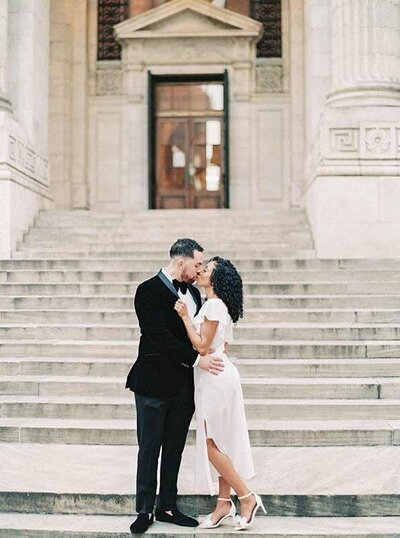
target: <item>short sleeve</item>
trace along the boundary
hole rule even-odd
[[[193,321],[197,324],[203,323],[205,319],[219,322],[218,329],[218,336],[223,340],[227,342],[233,341],[233,332],[232,328],[233,324],[227,308],[223,301],[218,298],[211,298],[206,301],[199,312],[195,317]]]

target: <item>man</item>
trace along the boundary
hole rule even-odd
[[[192,285],[202,270],[203,249],[195,240],[185,238],[177,240],[170,249],[170,263],[154,277],[140,284],[135,294],[135,307],[141,331],[138,357],[127,377],[126,387],[135,393],[137,416],[138,454],[136,488],[136,508],[138,516],[129,529],[135,534],[144,533],[154,521],[153,510],[156,497],[158,459],[162,447],[159,494],[155,516],[158,521],[169,522],[180,526],[197,527],[198,521],[183,514],[177,508],[177,479],[188,430],[194,411],[194,396],[193,367],[197,366],[218,375],[223,369],[222,360],[208,355],[200,356],[192,346],[182,321],[173,306],[179,298],[185,301],[192,318],[201,308],[200,292]]]

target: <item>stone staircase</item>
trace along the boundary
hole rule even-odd
[[[230,351],[241,373],[251,440],[258,474],[250,486],[262,495],[270,515],[260,518],[249,533],[253,537],[400,537],[400,260],[316,260],[305,214],[299,210],[271,209],[263,211],[150,211],[131,216],[80,211],[42,213],[11,260],[0,260],[0,537],[49,538],[84,537],[125,537],[134,512],[134,479],[137,448],[132,394],[124,389],[125,376],[135,356],[139,332],[132,301],[137,284],[155,273],[166,262],[169,245],[178,237],[195,237],[205,248],[206,257],[216,254],[229,257],[241,271],[245,285],[245,317],[238,324]],[[209,512],[214,500],[193,493],[194,424],[184,454],[180,483],[182,509],[196,515]],[[175,528],[156,523],[146,535],[159,538],[176,534],[183,538],[198,535],[224,537],[235,533],[228,525],[209,533]]]

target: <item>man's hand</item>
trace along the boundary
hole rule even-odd
[[[215,375],[220,375],[218,374],[224,371],[224,366],[223,361],[221,358],[209,355],[206,355],[201,357],[197,366]]]

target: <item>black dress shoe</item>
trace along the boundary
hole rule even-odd
[[[140,534],[145,532],[154,521],[154,517],[152,513],[149,517],[149,515],[145,513],[139,513],[136,520],[131,524],[130,529],[131,533],[136,534]]]
[[[155,517],[157,521],[165,522],[174,524],[179,526],[190,527],[197,527],[200,523],[195,519],[185,515],[175,508],[167,511],[159,510],[161,509],[156,509],[155,513]],[[171,515],[166,512],[171,512]]]

